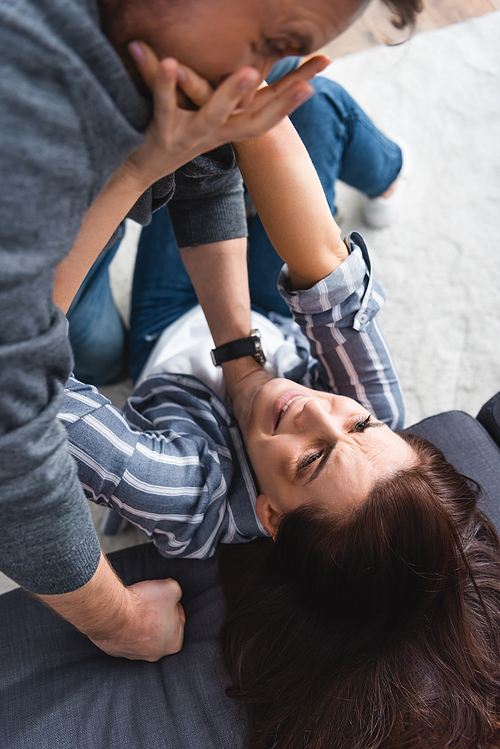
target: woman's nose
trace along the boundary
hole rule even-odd
[[[329,432],[335,430],[335,424],[330,412],[330,405],[328,401],[318,398],[310,398],[305,402],[301,411],[297,416],[296,423],[300,428],[315,429],[321,429]]]

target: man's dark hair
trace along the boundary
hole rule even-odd
[[[407,27],[413,27],[416,21],[417,14],[423,10],[423,4],[422,0],[382,0],[383,4],[386,5],[393,15],[392,16],[391,20],[394,26],[399,29]]]

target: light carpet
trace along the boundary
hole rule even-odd
[[[343,231],[360,228],[373,252],[376,277],[382,282],[388,299],[379,319],[394,357],[405,393],[408,425],[424,417],[449,409],[461,409],[475,416],[483,402],[500,389],[500,14],[496,12],[446,28],[421,34],[400,47],[380,47],[338,59],[323,73],[342,84],[385,132],[408,143],[413,159],[412,177],[398,220],[386,230],[371,230],[361,225],[359,209],[361,199],[355,191],[340,184],[339,203],[345,216],[342,225]]]

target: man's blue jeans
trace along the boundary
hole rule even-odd
[[[291,119],[306,147],[316,168],[331,209],[335,213],[335,181],[339,179],[370,197],[381,195],[396,178],[402,166],[402,156],[399,147],[380,132],[363,111],[341,86],[325,78],[318,77],[312,81],[316,94],[291,115]],[[143,229],[139,245],[134,277],[129,348],[129,370],[133,378],[137,378],[157,338],[168,325],[198,302],[178,252],[167,209],[162,209],[153,215],[152,223]],[[109,264],[118,247],[119,241],[98,259],[86,278],[68,313],[70,339],[75,357],[75,373],[78,378],[97,385],[111,384],[127,376],[127,336],[109,287]],[[283,263],[274,250],[257,215],[249,221],[248,265],[252,307],[264,313],[275,311],[285,315],[291,314],[276,290],[276,279]]]

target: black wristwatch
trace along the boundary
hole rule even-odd
[[[266,362],[266,358],[262,348],[260,333],[257,329],[253,329],[248,337],[229,342],[211,350],[211,356],[214,366],[220,366],[224,363],[230,361],[249,356],[253,356],[258,363],[262,365]]]

